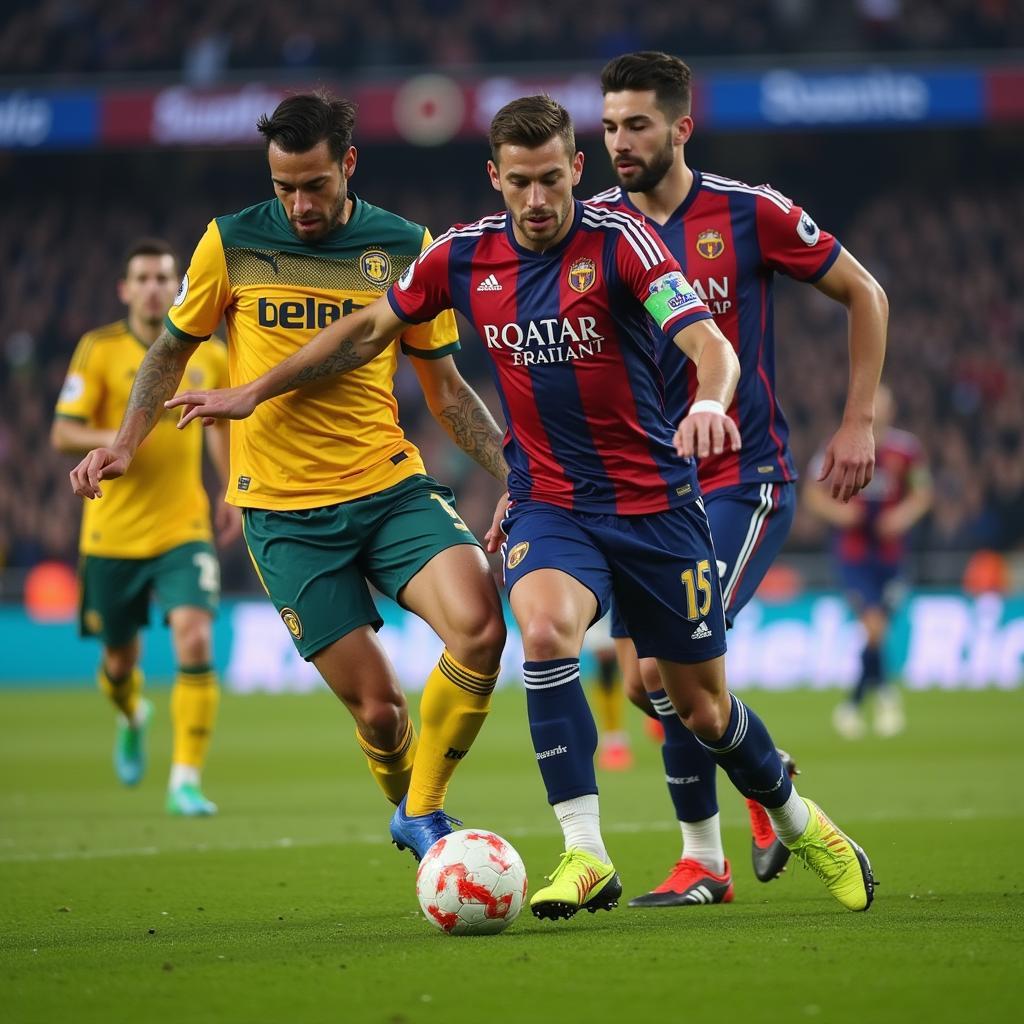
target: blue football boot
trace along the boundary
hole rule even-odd
[[[459,820],[451,817],[442,810],[433,811],[426,814],[413,816],[407,815],[405,810],[407,797],[403,797],[391,818],[390,831],[393,842],[401,852],[408,848],[419,862],[437,840],[452,833],[454,827],[464,824]]]

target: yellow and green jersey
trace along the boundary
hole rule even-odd
[[[80,542],[81,554],[120,558],[151,558],[184,543],[212,540],[209,503],[202,479],[203,428],[177,430],[178,409],[163,414],[139,449],[126,476],[102,482],[103,498],[84,502]],[[76,420],[96,429],[119,429],[136,374],[148,347],[133,334],[124,320],[84,334],[76,348],[56,408],[56,416]],[[181,389],[225,387],[227,380],[227,355],[223,343],[216,339],[196,351],[185,369]]]
[[[350,195],[353,201],[350,219],[317,244],[302,243],[295,235],[277,198],[211,222],[199,243],[165,325],[182,340],[206,340],[224,316],[227,325],[230,384],[248,383],[291,355],[329,323],[379,298],[431,241],[426,229]],[[354,372],[266,401],[248,419],[231,422],[231,479],[226,500],[239,506],[275,510],[298,510],[325,506],[368,496],[425,470],[419,452],[400,428],[392,381],[397,367],[396,345],[392,344],[376,358]],[[432,322],[407,328],[401,336],[403,352],[426,358],[440,358],[459,348],[454,315],[449,309]]]

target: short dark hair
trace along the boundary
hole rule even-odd
[[[619,56],[606,64],[601,74],[602,94],[623,91],[654,91],[657,105],[670,121],[691,113],[692,72],[688,65],[679,58],[659,51],[640,51]]]
[[[340,164],[351,145],[356,118],[356,105],[348,100],[335,98],[327,92],[321,91],[290,96],[281,102],[270,116],[262,115],[255,125],[269,147],[272,142],[288,153],[306,153],[326,139],[332,158]]]
[[[500,109],[491,121],[489,139],[493,161],[497,163],[500,146],[504,144],[520,145],[532,149],[540,147],[555,137],[561,138],[571,159],[576,151],[574,128],[568,111],[546,94],[518,98]]]
[[[127,276],[129,264],[137,256],[159,256],[170,255],[174,261],[176,270],[178,266],[177,254],[170,243],[163,239],[156,237],[144,237],[135,241],[125,252],[122,263],[122,278]]]

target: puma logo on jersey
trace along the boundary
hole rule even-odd
[[[279,269],[276,255],[271,253],[254,250],[252,252],[253,257],[267,263],[271,268],[276,276],[279,274]]]

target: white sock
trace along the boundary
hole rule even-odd
[[[720,815],[717,813],[707,819],[696,822],[680,822],[683,841],[683,857],[695,860],[716,875],[722,875],[725,869],[725,860],[720,827]]]
[[[592,794],[556,803],[552,806],[564,833],[565,849],[578,848],[592,854],[604,862],[608,862],[608,855],[600,831],[600,817],[598,795]]]
[[[173,790],[183,785],[188,784],[199,786],[200,780],[200,769],[194,766],[179,764],[172,764],[169,782],[169,788]]]
[[[793,845],[805,831],[810,819],[810,812],[805,802],[799,796],[794,785],[790,796],[783,806],[776,808],[764,808],[780,841],[788,847]]]

